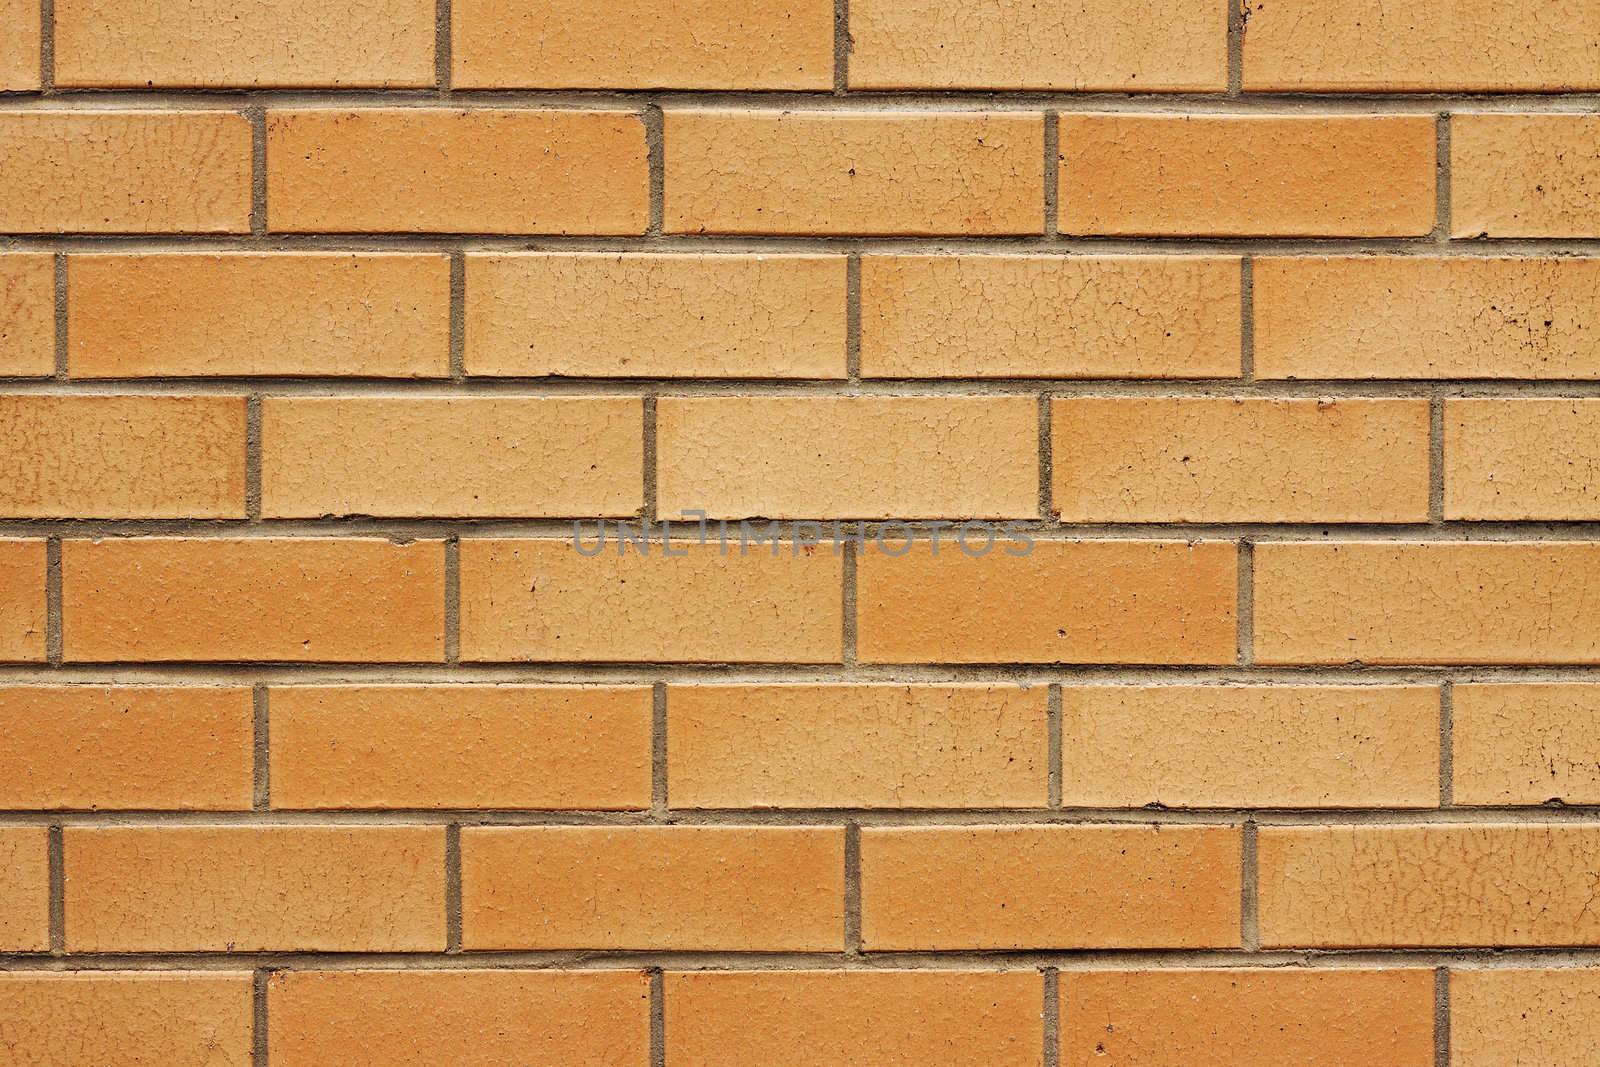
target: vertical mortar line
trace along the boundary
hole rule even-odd
[[[1436,391],[1430,396],[1429,487],[1428,518],[1431,524],[1438,525],[1444,521],[1445,459],[1445,401],[1441,392]]]
[[[664,970],[659,967],[649,969],[650,981],[650,1041],[649,1060],[651,1067],[665,1067]]]
[[[452,29],[452,0],[436,0],[435,51],[435,68],[436,90],[440,96],[447,96],[451,91],[452,60],[453,54]]]
[[[1047,708],[1047,741],[1048,761],[1047,774],[1048,806],[1053,809],[1060,809],[1063,805],[1064,773],[1062,689],[1060,683],[1051,683],[1048,689]]]
[[[1039,518],[1046,523],[1054,521],[1053,484],[1053,473],[1052,396],[1048,391],[1039,393],[1038,404],[1038,473],[1039,479],[1038,492]]]
[[[458,954],[462,951],[463,937],[460,824],[452,822],[445,827],[444,875],[445,881],[445,918],[447,941],[446,953]]]
[[[62,540],[58,535],[47,538],[46,605],[46,659],[51,666],[60,666],[64,659],[64,637]]]
[[[841,608],[842,643],[841,662],[844,667],[855,667],[858,662],[858,611],[859,561],[856,543],[846,542],[842,546],[842,585]]]
[[[1227,95],[1236,97],[1242,94],[1243,54],[1244,36],[1247,18],[1244,8],[1246,0],[1224,0],[1227,6],[1226,12],[1227,30]]]
[[[257,811],[269,811],[271,803],[270,782],[270,699],[268,687],[265,683],[256,683],[252,689],[253,723],[253,789],[252,808]]]
[[[253,1039],[252,1046],[252,1067],[268,1067],[268,985],[271,972],[265,969],[258,969],[253,973],[252,992]]]
[[[70,375],[68,296],[69,296],[68,255],[63,252],[57,252],[54,257],[54,375],[57,380],[67,380]]]
[[[1255,341],[1253,256],[1245,256],[1241,259],[1240,354],[1240,370],[1242,382],[1255,382]]]
[[[465,361],[466,277],[464,252],[455,249],[449,255],[450,272],[449,281],[449,350],[448,357],[449,373],[452,380],[458,382],[466,379]]]
[[[64,828],[60,825],[51,825],[48,830],[48,932],[50,954],[57,956],[64,955],[66,950],[65,930],[64,863]]]
[[[641,117],[645,128],[649,187],[648,192],[648,221],[646,236],[661,237],[664,227],[664,112],[657,102],[646,103]]]
[[[1441,808],[1453,807],[1453,680],[1447,679],[1440,686],[1439,765],[1439,804]]]
[[[661,819],[667,814],[669,803],[668,797],[667,700],[667,685],[663,682],[655,682],[652,687],[652,756],[651,816],[655,819]]]
[[[1446,966],[1435,969],[1434,1044],[1434,1067],[1449,1067],[1451,1060],[1450,1037],[1450,971]]]
[[[1237,661],[1240,666],[1251,666],[1254,660],[1253,639],[1253,563],[1254,543],[1248,540],[1241,540],[1238,547],[1237,576]]]
[[[247,520],[258,523],[262,517],[262,454],[263,448],[262,425],[262,397],[258,394],[251,394],[246,401],[246,472],[245,503]]]
[[[250,231],[254,236],[264,236],[267,232],[267,155],[266,112],[263,104],[252,102],[246,109],[244,113],[250,124],[252,133],[252,161]]]
[[[1433,237],[1437,243],[1446,243],[1450,240],[1452,231],[1452,213],[1451,208],[1452,186],[1451,157],[1451,116],[1448,111],[1438,114],[1436,121],[1436,222]]]
[[[851,44],[849,29],[849,0],[834,0],[834,94],[841,95],[847,93],[849,88],[848,67]]]
[[[444,582],[444,659],[447,664],[455,665],[460,663],[460,539],[458,534],[451,534],[445,541]]]
[[[41,92],[45,94],[54,93],[54,0],[40,0],[40,28],[41,32],[40,69]]]
[[[846,956],[859,957],[862,952],[861,923],[862,906],[861,895],[861,879],[860,824],[852,820],[845,824],[844,859],[844,944]]]
[[[1043,971],[1043,1037],[1044,1041],[1042,1067],[1059,1067],[1060,1028],[1059,969],[1047,966]]]
[[[860,252],[851,252],[847,258],[846,315],[846,376],[851,383],[859,383],[861,376],[861,256]]]
[[[1060,170],[1059,147],[1059,112],[1049,109],[1044,116],[1045,124],[1043,141],[1044,163],[1044,232],[1046,237],[1053,237],[1058,233],[1059,205],[1059,174]]]
[[[657,427],[657,398],[654,394],[643,397],[643,416],[642,421],[643,443],[643,505],[642,518],[647,526],[654,523],[658,514],[658,450]]]
[[[1257,827],[1253,815],[1249,815],[1242,828],[1241,869],[1241,946],[1244,951],[1253,952],[1260,950],[1258,891]]]

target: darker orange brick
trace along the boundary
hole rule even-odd
[[[41,826],[0,826],[0,952],[26,952],[43,951],[49,948],[49,889],[48,828]]]
[[[0,377],[45,377],[54,373],[55,317],[54,256],[47,254],[0,254]]]
[[[46,586],[47,548],[44,540],[0,540],[0,662],[13,661],[39,662],[46,657],[47,602]]]

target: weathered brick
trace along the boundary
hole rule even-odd
[[[1458,684],[1453,687],[1453,793],[1456,804],[1535,805],[1557,800],[1568,804],[1600,804],[1600,685],[1548,684]]]
[[[1600,140],[1600,116],[1589,114],[1457,114],[1451,117],[1452,231],[1454,237],[1600,237],[1600,153],[1595,146]]]
[[[9,952],[43,951],[49,948],[49,892],[48,829],[41,826],[0,826],[0,951]]]
[[[47,605],[46,596],[47,547],[44,540],[16,540],[0,539],[0,662],[43,661],[46,655]]]
[[[1459,1067],[1521,1067],[1538,1063],[1541,1067],[1585,1067],[1600,1058],[1600,975],[1588,967],[1553,969],[1452,969],[1449,980],[1451,1007],[1449,1039],[1451,1062]]]
[[[1453,399],[1446,401],[1444,427],[1444,506],[1446,519],[1491,520],[1582,520],[1600,518],[1600,489],[1591,476],[1600,458],[1600,400],[1508,398],[1504,399]]]
[[[54,373],[54,341],[55,337],[53,256],[46,254],[0,254],[0,377],[45,377]]]
[[[7,34],[0,41],[0,90],[31,90],[39,88],[41,69],[41,4],[33,0],[0,0],[0,22],[7,27]]]

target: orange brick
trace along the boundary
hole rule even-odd
[[[47,605],[46,596],[47,550],[44,540],[0,540],[0,661],[43,661],[46,656]]]
[[[52,518],[243,518],[246,513],[246,406],[244,397],[184,396],[77,396],[32,394],[0,396],[0,516]]]
[[[688,110],[669,110],[665,116],[665,225],[668,232],[750,234],[1037,234],[1043,228],[1042,123],[1040,114]]]
[[[831,90],[834,83],[834,8],[831,0],[627,0],[598,7],[587,0],[456,0],[453,6],[452,69],[455,88],[766,89]]]
[[[1600,116],[1581,114],[1463,114],[1451,117],[1452,231],[1454,237],[1600,237],[1600,208],[1594,194],[1600,183],[1600,157],[1593,148],[1600,135]],[[1568,29],[1555,22],[1553,32],[1572,40]],[[1600,21],[1600,11],[1590,16]]]
[[[272,111],[267,118],[269,227],[282,232],[467,232],[533,234],[641,234],[648,220],[648,185],[644,125],[634,112],[488,108],[456,109],[414,107]]]
[[[466,369],[473,375],[593,377],[842,378],[846,367],[846,266],[844,256],[590,253],[563,254],[468,255],[466,259]]]
[[[0,20],[7,28],[6,36],[0,43],[0,90],[33,90],[40,86],[41,62],[41,5],[35,0],[0,0]]]
[[[1557,800],[1569,804],[1600,804],[1600,686],[1579,684],[1459,684],[1453,687],[1453,795],[1458,804],[1509,805],[1535,805]]]
[[[1132,236],[1216,235],[1349,236],[1420,236],[1431,232],[1435,222],[1436,140],[1433,116],[1293,116],[1070,114],[1060,116],[1060,229],[1063,233]]]
[[[1600,1059],[1600,1014],[1595,1007],[1600,996],[1600,976],[1589,966],[1546,970],[1520,969],[1451,970],[1450,975],[1451,1018],[1449,1039],[1452,1062],[1460,1067],[1519,1067],[1528,1063],[1544,1067],[1584,1067]]]
[[[442,827],[372,826],[228,826],[68,827],[64,835],[67,948],[76,952],[332,951],[442,951],[445,947],[444,831]]]
[[[1212,378],[1237,376],[1240,370],[1240,267],[1237,259],[1214,257],[1139,256],[945,255],[862,257],[861,370],[864,377]]]
[[[53,256],[46,254],[0,254],[0,377],[45,377],[54,373],[54,275]]]
[[[1046,690],[1042,687],[865,685],[685,685],[668,689],[667,754],[671,804],[680,808],[1020,808],[1046,805]]]
[[[976,558],[959,548],[948,533],[936,553],[924,539],[900,556],[904,541],[884,539],[869,544],[860,560],[858,606],[860,659],[870,663],[1233,663],[1236,655],[1236,552],[1234,544],[1137,541],[1035,542],[1027,552],[1024,542],[997,537],[995,549]],[[982,551],[984,539],[974,535],[972,552]]]
[[[1446,519],[1493,520],[1582,520],[1600,517],[1600,488],[1592,483],[1592,472],[1600,460],[1600,402],[1587,399],[1451,399],[1445,404],[1444,503]]]
[[[1128,1063],[1148,1067],[1186,1067],[1209,1064],[1255,1067],[1289,1063],[1329,1067],[1365,1063],[1396,1067],[1431,1067],[1434,1063],[1434,976],[1424,969],[1299,971],[1218,969],[1063,973],[1059,984],[1062,1067]]]
[[[435,8],[431,0],[270,0],[246,4],[215,0],[55,0],[55,79],[57,86],[135,88],[158,87],[434,87]]]
[[[1307,947],[1562,946],[1600,944],[1600,916],[1593,914],[1591,879],[1573,873],[1595,870],[1600,861],[1600,830],[1590,825],[1525,824],[1511,825],[1262,827],[1258,836],[1260,932],[1263,945]]]
[[[1439,692],[1432,686],[1367,686],[1100,685],[1063,688],[1063,791],[1066,804],[1093,807],[1434,807],[1439,801]]]
[[[110,972],[66,973],[13,972],[0,975],[0,1017],[6,1018],[6,1056],[17,1067],[72,1067],[94,1063],[103,1067],[248,1067],[252,1062],[251,974],[231,972]]]
[[[1571,379],[1600,377],[1600,366],[1594,362],[1592,338],[1600,326],[1600,258],[1354,256],[1350,257],[1261,257],[1254,261],[1255,371],[1261,378],[1508,378]]]
[[[0,952],[42,952],[49,948],[49,892],[48,829],[41,826],[0,826]]]
[[[868,950],[1191,948],[1237,947],[1240,942],[1240,835],[1236,828],[1207,826],[1151,827],[1123,826],[966,826],[962,827],[866,828],[861,833],[862,941]]]
[[[248,687],[0,686],[0,806],[9,809],[115,809],[246,810],[252,803],[252,696]]]
[[[468,661],[838,662],[842,654],[842,559],[826,544],[805,550],[789,545],[740,548],[736,526],[723,555],[712,530],[710,544],[678,543],[666,557],[661,543],[621,550],[612,527],[603,546],[588,542],[581,553],[570,539],[520,540],[463,539],[460,550],[461,653]]]
[[[1052,402],[1054,508],[1062,520],[1078,522],[1419,522],[1428,519],[1430,407],[1426,399],[1256,399],[1192,397],[1060,398]]]
[[[0,180],[0,231],[23,233],[245,233],[250,230],[251,129],[243,115],[224,111],[0,111],[0,157],[8,161]]]
[[[1254,558],[1254,630],[1256,659],[1265,663],[1345,664],[1600,663],[1600,635],[1590,623],[1600,609],[1600,593],[1589,578],[1600,575],[1600,544],[1571,542],[1520,543],[1375,542],[1371,543],[1267,543],[1256,546]]]
[[[444,255],[347,254],[222,254],[72,255],[69,259],[69,338],[71,371],[74,377],[216,376],[443,377],[449,374],[449,264]]]
[[[839,951],[843,948],[844,836],[839,828],[665,827],[592,828],[588,827],[467,828],[461,834],[463,936],[466,948],[572,948],[715,951]]]
[[[1038,406],[1034,397],[729,397],[661,398],[657,404],[659,507],[665,516],[701,509],[711,517],[844,518],[1035,517],[1038,513]]]
[[[442,542],[428,541],[399,545],[383,540],[328,538],[179,539],[67,540],[63,546],[63,606],[66,660],[96,662],[127,660],[176,661],[233,660],[409,662],[442,659],[444,619],[444,555]]]
[[[270,776],[273,805],[279,808],[471,808],[644,809],[651,799],[651,693],[647,687],[428,686],[275,686],[270,693],[271,741]]]
[[[854,0],[850,7],[849,85],[856,89],[995,89],[1130,92],[1153,91],[1223,91],[1227,83],[1227,11],[1208,0],[1092,0],[1072,6],[1042,5],[1026,0],[1001,0],[978,9],[931,0]]]
[[[669,973],[665,979],[666,1061],[677,1067],[712,1067],[725,1064],[934,1065],[954,1067],[1035,1067],[1042,1062],[1041,977],[1035,972],[907,971],[798,971]]]
[[[324,515],[593,517],[635,515],[643,505],[643,403],[636,397],[464,397],[310,398],[267,398],[262,405],[262,511],[266,517],[314,517]]]
[[[271,976],[268,997],[270,1028],[268,1059],[278,1067],[319,1067],[336,1062],[344,1067],[422,1067],[445,1063],[461,1067],[495,1067],[506,1064],[560,1064],[575,1067],[644,1065],[650,1056],[649,979],[640,971],[595,972],[492,970],[384,970],[380,971],[278,971]]]

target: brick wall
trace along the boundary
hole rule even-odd
[[[1589,0],[1083,0],[0,0],[0,1062],[54,1067],[395,1065],[685,1067],[753,1065],[1590,1067],[1600,1045],[1600,259],[1600,6]]]

